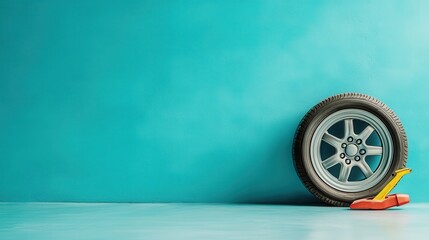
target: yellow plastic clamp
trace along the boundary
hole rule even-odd
[[[410,168],[405,168],[397,170],[396,169],[394,176],[387,184],[373,199],[374,200],[382,200],[386,198],[386,197],[393,188],[394,188],[404,175],[408,174],[412,171],[411,170]]]

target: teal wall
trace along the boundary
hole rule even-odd
[[[387,103],[401,118],[408,134],[410,151],[409,165],[415,171],[401,182],[398,191],[410,193],[413,201],[427,201],[429,159],[423,155],[429,148],[429,65],[429,1],[222,1],[41,1],[3,0],[0,4],[0,201],[81,201],[172,202],[309,202],[314,201],[296,176],[291,159],[291,146],[295,128],[307,110],[325,97],[347,91],[357,91],[375,96]]]

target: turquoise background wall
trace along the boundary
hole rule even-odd
[[[401,117],[409,138],[409,165],[415,171],[401,182],[398,191],[410,193],[413,201],[427,201],[429,180],[426,176],[429,162],[424,154],[429,148],[429,93],[429,27],[428,1],[170,1],[38,1],[2,0],[0,4],[0,201],[100,201],[151,202],[269,202],[295,203],[315,201],[296,177],[291,158],[291,148],[294,131],[301,118],[309,108],[324,98],[341,92],[354,91],[370,94],[387,103]]]

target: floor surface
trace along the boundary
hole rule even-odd
[[[45,239],[116,239],[120,240],[139,239],[265,239],[384,239],[427,239],[429,232],[429,204],[411,204],[398,208],[382,211],[353,211],[346,208],[311,206],[266,205],[202,204],[86,204],[70,203],[0,203],[0,239],[30,239],[34,240]]]

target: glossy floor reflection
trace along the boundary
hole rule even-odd
[[[399,208],[383,211],[352,211],[345,208],[305,206],[270,205],[172,204],[89,204],[67,203],[0,203],[0,239],[59,239],[63,240],[70,239],[271,239],[387,239],[426,239],[429,232],[427,225],[429,221],[429,204],[410,204]]]

